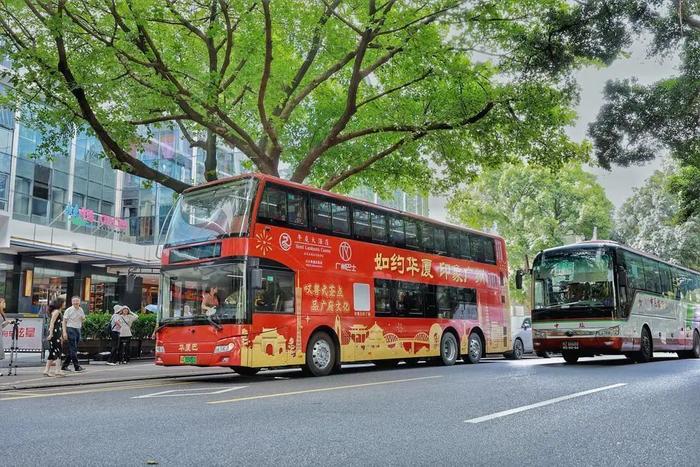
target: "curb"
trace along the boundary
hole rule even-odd
[[[7,391],[32,389],[55,388],[77,386],[102,384],[120,382],[151,380],[188,378],[195,377],[220,375],[224,374],[231,375],[236,374],[230,371],[224,372],[220,370],[215,372],[211,372],[188,375],[172,375],[146,376],[114,378],[107,378],[98,380],[78,381],[62,380],[62,382],[57,384],[31,384],[9,385],[0,387],[0,393]]]

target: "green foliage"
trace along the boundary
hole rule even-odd
[[[138,315],[138,319],[132,324],[131,328],[133,337],[139,339],[149,339],[153,333],[156,327],[157,323],[157,318],[155,314],[151,313],[143,313]]]
[[[556,173],[547,169],[521,165],[510,165],[485,172],[465,190],[455,193],[448,202],[449,217],[456,223],[478,229],[494,229],[505,238],[511,272],[525,267],[526,256],[531,260],[539,250],[573,242],[576,237],[591,238],[596,227],[599,238],[609,238],[612,226],[613,206],[594,177],[575,164],[568,164]],[[514,281],[511,281],[511,300],[516,303],[527,303],[523,292],[514,289]]]
[[[683,200],[669,190],[669,184],[680,176],[676,170],[670,168],[663,171],[656,171],[642,187],[635,189],[634,193],[621,207],[616,216],[615,227],[615,238],[633,247],[656,255],[664,259],[696,269],[700,269],[700,217],[693,217],[681,222],[674,218],[674,213],[679,212]]]
[[[85,339],[109,339],[111,336],[105,331],[110,322],[112,315],[108,313],[88,313],[83,324],[82,333],[82,337]]]
[[[556,168],[567,161],[587,159],[590,147],[570,141],[564,130],[576,118],[572,110],[579,96],[571,81],[571,71],[584,63],[609,63],[627,39],[620,21],[600,27],[599,19],[609,8],[564,0],[504,0],[496,2],[458,2],[442,0],[427,2],[322,1],[290,0],[184,2],[152,0],[104,2],[93,0],[53,3],[17,0],[0,3],[0,54],[9,54],[14,68],[5,74],[13,86],[0,103],[29,109],[22,117],[27,123],[55,129],[55,134],[71,134],[73,126],[89,126],[101,143],[113,166],[181,191],[187,186],[131,156],[150,139],[143,124],[181,125],[192,144],[205,150],[209,135],[243,152],[257,170],[277,175],[280,166],[288,167],[293,180],[348,192],[361,183],[385,194],[396,187],[422,192],[446,190],[474,177],[482,169],[517,160]],[[205,173],[214,174],[216,166],[208,165]],[[50,148],[39,148],[45,157]]]
[[[641,85],[633,79],[609,82],[604,92],[606,102],[601,109],[596,121],[590,126],[589,133],[595,144],[596,155],[601,166],[608,168],[614,164],[624,166],[643,163],[669,151],[682,168],[673,178],[672,188],[681,198],[679,223],[700,213],[700,134],[697,116],[700,111],[700,100],[696,99],[700,92],[700,18],[700,3],[691,1],[681,2],[674,0],[622,0],[616,3],[621,7],[609,12],[607,19],[602,18],[602,22],[623,20],[627,26],[625,34],[629,37],[641,32],[653,38],[649,55],[662,59],[679,53],[681,63],[677,75],[648,85]],[[597,3],[606,4],[610,2],[598,0]]]

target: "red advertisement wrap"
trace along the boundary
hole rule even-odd
[[[497,264],[480,263],[336,236],[279,226],[252,223],[250,236],[243,238],[226,238],[221,241],[221,258],[245,257],[274,260],[294,271],[294,313],[254,313],[250,325],[224,324],[218,328],[210,325],[182,326],[165,326],[159,330],[157,364],[178,365],[184,364],[259,367],[304,365],[306,346],[313,332],[322,329],[336,337],[341,362],[351,362],[431,357],[439,355],[442,335],[447,329],[456,334],[461,354],[467,353],[469,333],[477,328],[483,335],[488,352],[501,352],[509,348],[507,285],[507,263],[502,239],[495,238]],[[375,313],[375,279],[382,279],[475,289],[477,300],[475,313],[458,319],[382,316]],[[166,248],[162,264],[167,265],[171,256]],[[214,353],[215,348],[227,345],[230,350]]]

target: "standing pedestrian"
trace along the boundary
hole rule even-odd
[[[120,348],[120,362],[125,365],[130,359],[129,351],[130,347],[130,342],[132,335],[131,327],[133,323],[138,317],[136,314],[131,311],[129,307],[125,305],[122,308],[120,312]]]
[[[8,320],[5,315],[6,302],[4,297],[0,296],[0,361],[5,359],[4,353],[3,330],[5,327],[14,323],[14,320]],[[0,370],[0,376],[3,376],[3,374]]]
[[[120,333],[121,323],[123,320],[121,314],[122,305],[116,304],[113,308],[114,312],[110,321],[110,327],[111,347],[110,356],[107,362],[107,365],[115,366],[119,361],[119,357],[120,351],[119,347],[120,343]]]
[[[62,370],[68,370],[69,363],[73,363],[75,372],[81,372],[85,370],[79,364],[77,354],[78,346],[81,336],[81,329],[85,318],[85,314],[80,305],[80,297],[74,295],[71,300],[72,306],[65,310],[63,323],[64,331],[64,337],[68,342],[69,350],[68,354],[63,362]]]
[[[48,334],[49,346],[49,354],[43,374],[50,377],[57,376],[64,376],[64,373],[58,368],[58,364],[61,360],[62,339],[64,335],[63,328],[63,310],[65,303],[64,299],[58,298],[51,302],[49,306],[48,313],[50,313]],[[53,373],[52,370],[55,365],[57,367]]]

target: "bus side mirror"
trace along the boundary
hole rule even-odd
[[[251,287],[255,290],[262,289],[263,287],[263,279],[262,270],[257,268],[251,270]]]
[[[523,270],[517,270],[516,273],[515,277],[516,289],[521,290],[523,289],[523,277],[525,274]]]

